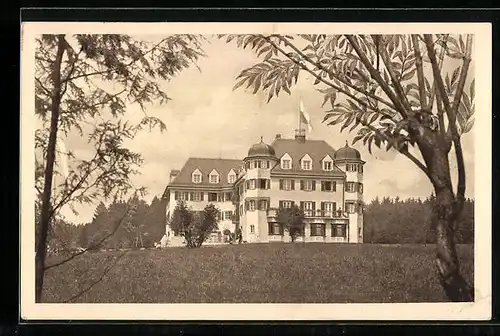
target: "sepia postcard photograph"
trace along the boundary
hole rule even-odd
[[[483,23],[155,23],[28,22],[21,25],[21,178],[20,182],[21,318],[28,320],[486,320],[491,317],[491,70],[491,25]]]

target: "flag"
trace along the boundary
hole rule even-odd
[[[304,107],[304,105],[302,99],[300,101],[299,111],[300,113],[300,121],[301,125],[302,123],[307,125],[309,133],[312,131],[312,127],[309,114],[307,112]]]

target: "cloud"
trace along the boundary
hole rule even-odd
[[[163,133],[156,130],[143,132],[127,144],[133,150],[141,153],[144,159],[140,175],[133,178],[134,184],[148,187],[150,193],[147,199],[161,195],[167,183],[170,169],[180,169],[189,156],[208,157],[243,158],[251,145],[259,141],[262,135],[267,142],[271,142],[278,132],[284,137],[293,137],[298,119],[298,102],[301,97],[313,123],[314,129],[308,138],[325,140],[337,149],[348,141],[350,145],[355,134],[340,131],[340,127],[322,123],[326,108],[321,108],[322,96],[312,85],[314,79],[301,73],[297,85],[291,89],[291,96],[283,92],[267,104],[267,95],[260,92],[254,95],[250,90],[232,90],[237,76],[243,69],[253,65],[258,60],[252,51],[237,49],[235,45],[212,39],[205,49],[208,56],[198,62],[201,72],[193,66],[162,85],[171,99],[166,105],[150,105],[146,111],[147,115],[160,118],[168,128]],[[406,158],[398,153],[375,149],[371,155],[361,142],[353,146],[359,150],[365,162],[365,200],[369,201],[376,196],[427,197],[432,189],[427,177]],[[468,175],[467,186],[468,194],[473,195],[474,150],[473,133],[464,136],[463,145]],[[89,145],[77,134],[70,134],[66,140],[67,148],[83,155],[89,155]],[[95,207],[81,209],[80,216],[67,215],[79,223],[91,220]],[[145,115],[137,106],[129,106],[124,119],[137,121]]]

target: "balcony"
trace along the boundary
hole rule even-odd
[[[340,211],[315,210],[314,210],[304,210],[305,219],[306,218],[348,218],[348,215]],[[269,208],[267,214],[268,217],[276,217],[278,209],[274,208]]]
[[[304,214],[306,218],[347,218],[347,216],[341,211],[337,211],[317,210],[304,210]]]

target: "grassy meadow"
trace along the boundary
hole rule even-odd
[[[83,291],[92,283],[97,282],[91,289],[69,302],[88,303],[336,303],[437,302],[446,300],[437,278],[434,260],[434,245],[397,245],[298,243],[293,244],[271,243],[215,246],[198,249],[176,248],[121,252],[88,252],[59,267],[47,270],[44,287],[44,302],[63,302]],[[459,245],[459,250],[462,270],[468,282],[473,283],[473,245]],[[62,257],[53,256],[48,259],[49,264]],[[106,275],[99,281],[102,274],[107,271]]]

